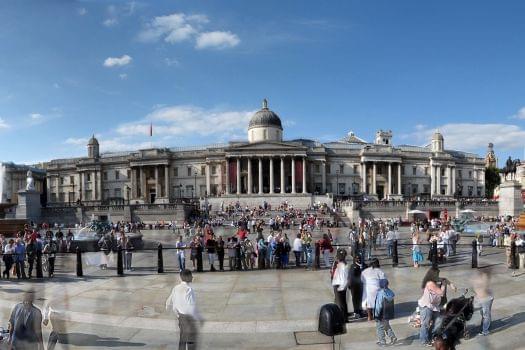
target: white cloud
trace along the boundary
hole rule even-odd
[[[119,74],[119,78],[122,80],[128,79],[127,78],[127,74],[125,73],[121,73],[123,74]]]
[[[116,18],[107,18],[102,22],[104,26],[109,27],[110,27],[114,26],[118,24],[118,19]]]
[[[525,107],[523,107],[517,111],[511,118],[516,119],[525,119]]]
[[[445,149],[452,149],[475,152],[486,148],[488,143],[492,141],[497,149],[505,150],[522,149],[524,144],[525,134],[525,130],[519,126],[511,124],[491,123],[482,124],[472,123],[450,123],[431,128],[421,129],[416,126],[416,131],[409,134],[403,135],[403,138],[410,138],[414,140],[418,143],[430,143],[431,138],[436,129],[444,135]]]
[[[2,118],[0,118],[0,130],[5,129],[7,129],[11,126]]]
[[[106,58],[103,64],[106,68],[107,67],[124,66],[129,64],[130,62],[131,64],[132,59],[133,58],[128,55],[124,55],[120,57],[110,57]]]
[[[120,125],[116,130],[118,134],[130,136],[135,135],[148,135],[151,122],[153,125],[153,135],[189,136],[194,135],[215,137],[216,139],[224,136],[241,132],[244,134],[250,119],[255,111],[230,111],[214,109],[206,109],[194,106],[171,106],[158,109],[149,114],[142,120]]]
[[[203,27],[210,22],[208,17],[202,14],[190,15],[182,13],[176,13],[169,15],[156,17],[149,23],[145,27],[138,35],[138,39],[145,42],[154,42],[162,39],[166,42],[174,44],[186,41],[195,41],[195,47],[198,49],[211,48],[224,48],[233,47],[239,44],[240,40],[237,35],[227,31],[218,31],[204,32]]]
[[[160,144],[153,142],[134,142],[127,137],[102,138],[100,135],[96,135],[100,145],[101,152],[113,152],[130,151],[134,150],[160,146]],[[64,141],[65,144],[73,146],[76,148],[82,149],[86,147],[87,143],[89,142],[89,138],[69,138]]]
[[[81,16],[83,16],[87,14],[87,12],[86,8],[78,8],[77,10],[77,14]]]
[[[77,146],[84,146],[88,144],[89,138],[75,138],[69,137],[71,138],[67,138],[64,142],[65,144]]]
[[[43,115],[39,113],[34,113],[30,114],[30,116],[31,120],[35,121],[39,121],[43,119]]]
[[[214,31],[212,32],[208,32],[200,33],[197,38],[195,47],[198,49],[214,48],[218,49],[222,49],[237,46],[240,42],[238,36],[228,31]]]

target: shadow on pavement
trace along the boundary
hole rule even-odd
[[[111,337],[100,337],[96,335],[91,334],[79,333],[69,333],[69,334],[61,336],[60,343],[72,345],[77,346],[83,346],[106,347],[137,347],[146,346],[146,343],[136,343],[132,342],[120,341],[119,338]]]

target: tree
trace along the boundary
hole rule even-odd
[[[500,172],[501,171],[497,168],[493,167],[489,167],[485,169],[485,185],[486,191],[485,191],[487,199],[488,198],[493,198],[495,188],[501,183]]]

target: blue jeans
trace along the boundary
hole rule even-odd
[[[377,320],[376,318],[376,332],[378,339],[379,342],[384,344],[385,342],[386,344],[385,337],[385,332],[391,340],[396,337],[389,323],[389,320]]]
[[[479,303],[481,307],[481,311],[480,309],[482,319],[481,326],[481,331],[483,335],[487,335],[489,332],[489,330],[491,322],[491,310],[493,302],[493,297],[491,297],[483,300],[479,302]]]
[[[393,253],[393,241],[387,241],[388,256],[391,257]]]
[[[431,342],[432,336],[433,331],[430,326],[432,320],[434,324],[440,312],[434,311],[426,307],[420,308],[421,324],[419,338],[422,344]]]
[[[185,269],[185,257],[183,256],[178,255],[178,260],[179,268],[181,271]]]
[[[313,259],[312,248],[307,248],[306,250],[307,260],[306,265],[307,263],[307,268],[312,268]]]

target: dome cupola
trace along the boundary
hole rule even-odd
[[[282,137],[283,129],[281,120],[279,116],[268,108],[268,102],[266,98],[263,101],[262,109],[256,112],[252,117],[249,123],[248,130],[248,139],[250,143],[254,142],[269,141],[282,141]]]

